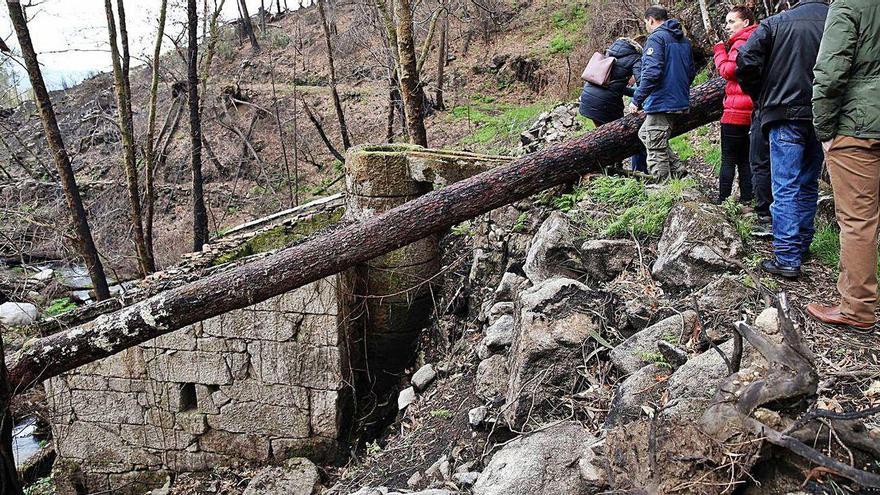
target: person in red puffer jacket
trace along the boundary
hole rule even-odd
[[[736,61],[738,50],[758,27],[753,12],[747,7],[738,6],[732,8],[726,16],[726,30],[730,36],[729,41],[716,44],[714,48],[714,61],[719,74],[728,81],[725,89],[724,110],[721,122],[721,135],[722,157],[718,201],[719,205],[731,195],[735,175],[739,174],[740,202],[744,204],[750,204],[753,198],[752,176],[750,164],[749,133],[753,104],[751,99],[741,88],[736,79]]]

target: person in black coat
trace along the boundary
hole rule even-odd
[[[634,76],[636,83],[639,79],[642,54],[642,47],[634,41],[626,38],[618,38],[605,52],[606,56],[614,57],[615,61],[611,69],[610,80],[606,86],[600,86],[586,81],[580,96],[579,114],[592,120],[596,127],[624,117],[624,107],[623,96],[633,96],[636,87],[628,87],[629,79]],[[648,172],[644,152],[632,157],[632,164],[633,170]]]

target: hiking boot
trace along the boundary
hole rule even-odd
[[[781,265],[774,259],[768,259],[763,261],[762,261],[760,265],[763,270],[769,273],[789,279],[795,279],[799,278],[801,272],[799,267],[793,267]]]
[[[874,329],[875,323],[860,322],[845,315],[841,312],[839,306],[827,306],[814,303],[811,303],[806,306],[806,312],[812,317],[822,323],[831,325],[840,326],[862,330]]]

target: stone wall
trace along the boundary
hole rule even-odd
[[[261,303],[198,323],[48,381],[46,386],[54,438],[60,461],[59,487],[75,493],[77,486],[88,491],[121,490],[143,493],[146,484],[163,483],[166,472],[207,470],[222,465],[271,462],[302,455],[318,461],[334,457],[337,439],[342,435],[350,400],[348,389],[348,358],[339,324],[336,277],[330,277]]]

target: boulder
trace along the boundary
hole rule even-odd
[[[513,315],[514,306],[512,302],[497,302],[490,307],[487,312],[487,316],[489,325],[492,325],[505,315]]]
[[[416,395],[415,391],[412,386],[400,391],[398,398],[398,409],[401,410],[405,409],[416,400]]]
[[[658,256],[652,268],[652,275],[666,286],[675,290],[703,287],[713,279],[713,275],[737,268],[724,258],[735,259],[741,256],[744,248],[739,234],[718,206],[689,201],[677,204],[672,210],[667,218],[662,235],[657,247]]]
[[[730,274],[726,274],[717,278],[694,294],[698,299],[698,303],[702,312],[710,314],[722,312],[740,307],[753,292],[744,285],[737,276]]]
[[[563,423],[557,426],[515,439],[495,454],[477,480],[473,488],[474,495],[540,495],[544,494],[565,495],[581,495],[594,492],[588,491],[588,486],[579,473],[578,462],[584,452],[596,440],[579,423]]]
[[[480,426],[485,420],[488,412],[488,409],[484,406],[481,406],[470,409],[468,413],[468,420],[471,427],[476,428]]]
[[[656,297],[641,293],[638,297],[626,298],[623,310],[624,314],[622,320],[621,330],[624,336],[630,336],[635,333],[646,328],[653,318],[659,307],[660,303]]]
[[[650,364],[633,373],[616,385],[614,395],[603,427],[608,428],[635,420],[642,414],[642,406],[649,403],[653,398],[658,397],[665,387],[663,379],[668,377],[670,370],[658,364]]]
[[[539,423],[549,420],[558,400],[566,394],[577,393],[581,380],[575,369],[582,364],[583,353],[587,353],[598,344],[590,337],[602,334],[602,328],[594,319],[597,312],[602,313],[605,294],[590,290],[583,284],[574,280],[558,278],[547,280],[524,291],[520,298],[520,311],[514,330],[514,340],[510,355],[510,380],[507,389],[507,403],[505,418],[509,425],[519,430],[527,420]]]
[[[319,476],[316,466],[306,458],[294,458],[285,462],[284,467],[268,467],[261,470],[253,477],[242,495],[311,495],[317,491]]]
[[[533,238],[532,243],[527,254],[523,270],[528,278],[532,283],[537,284],[553,277],[577,278],[581,271],[577,250],[571,242],[570,223],[569,219],[559,212],[553,212],[542,224]]]
[[[638,258],[637,246],[633,241],[626,239],[599,239],[597,240],[590,240],[582,244],[579,251],[582,267],[591,280],[604,281],[610,281],[616,277]]]
[[[506,396],[509,376],[507,360],[504,356],[498,355],[494,355],[480,362],[477,369],[475,388],[478,396],[484,399],[494,402]]]
[[[514,326],[514,319],[512,315],[503,315],[493,324],[486,328],[485,336],[482,342],[490,351],[496,352],[501,351],[510,346],[513,340]]]
[[[5,302],[0,305],[0,324],[11,327],[16,326],[25,326],[33,324],[36,320],[38,315],[38,311],[35,305],[23,302]]]
[[[527,279],[514,272],[506,272],[494,292],[494,297],[495,301],[512,301],[519,290],[528,283]]]
[[[436,377],[436,372],[432,364],[423,365],[416,373],[414,373],[411,379],[411,383],[416,390],[421,391],[425,390]]]
[[[659,322],[633,335],[617,346],[610,352],[610,358],[615,367],[624,374],[634,373],[647,365],[661,360],[657,342],[663,340],[673,344],[678,344],[681,336],[686,340],[698,326],[698,318],[696,312],[688,310],[678,315],[674,315]]]

